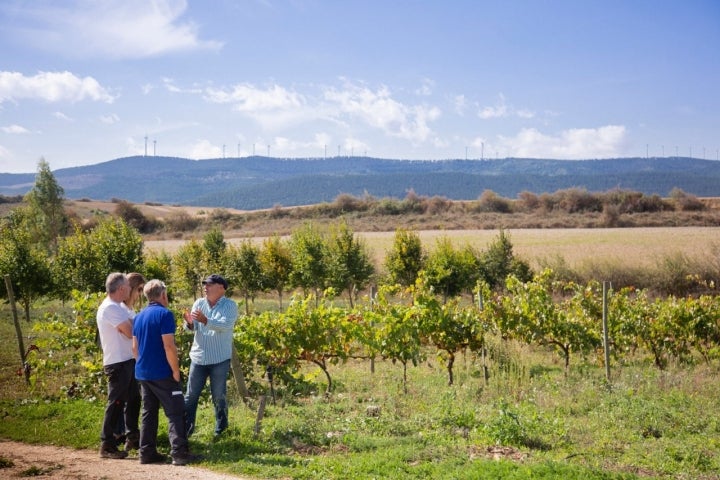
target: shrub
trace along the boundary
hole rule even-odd
[[[507,199],[499,196],[494,192],[490,190],[484,190],[480,197],[479,197],[475,211],[480,212],[486,212],[509,213],[511,212],[511,202]]]
[[[191,216],[185,212],[181,212],[169,216],[165,221],[165,229],[171,231],[180,231],[182,232],[195,230],[200,224],[200,220]]]
[[[703,211],[706,207],[704,203],[703,203],[694,195],[689,194],[678,188],[674,188],[670,193],[671,198],[675,204],[677,210],[686,211]]]

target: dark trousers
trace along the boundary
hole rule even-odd
[[[157,450],[157,439],[159,406],[161,405],[168,420],[168,434],[172,457],[188,454],[189,450],[187,437],[185,431],[185,422],[184,399],[181,384],[170,377],[165,379],[155,380],[140,380],[142,395],[142,420],[140,432],[140,457],[151,457]]]
[[[140,396],[139,387],[134,375],[135,365],[135,360],[131,359],[126,361],[104,366],[104,372],[108,379],[108,398],[105,410],[101,434],[101,440],[104,446],[115,447],[115,438],[114,433],[121,418],[123,418],[127,435],[137,435],[140,409]]]

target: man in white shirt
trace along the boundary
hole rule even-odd
[[[100,456],[104,458],[120,459],[127,457],[129,452],[118,450],[114,433],[119,417],[123,414],[128,438],[139,438],[139,412],[140,406],[139,391],[134,373],[135,363],[132,347],[132,313],[122,304],[130,295],[130,286],[126,274],[115,272],[108,275],[105,286],[107,294],[97,311],[97,323],[103,354],[103,368],[108,380],[108,397],[102,426]]]

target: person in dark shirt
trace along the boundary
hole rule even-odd
[[[159,407],[162,406],[168,421],[168,434],[173,465],[185,465],[198,459],[190,453],[185,427],[184,397],[180,377],[178,353],[175,341],[176,324],[174,314],[168,308],[167,286],[159,280],[153,279],[145,284],[144,293],[149,305],[136,315],[133,327],[133,351],[136,357],[135,376],[140,383],[142,396],[142,409],[140,433],[140,463],[164,463],[168,458],[157,451],[157,439]]]

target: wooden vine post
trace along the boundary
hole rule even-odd
[[[247,405],[248,401],[250,395],[246,385],[242,369],[241,363],[238,357],[236,349],[233,346],[232,350],[231,361],[231,368],[236,384],[238,390],[244,403]]]
[[[22,370],[24,373],[26,383],[30,383],[29,373],[30,373],[26,366],[25,348],[20,324],[18,318],[17,310],[14,297],[10,275],[6,274],[4,277],[8,298],[11,308],[19,348]]]
[[[608,288],[610,288],[609,282],[603,281],[602,300],[602,316],[603,338],[604,354],[605,366],[606,380],[609,384],[611,378],[610,363],[610,355],[608,317]]]

